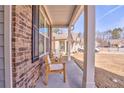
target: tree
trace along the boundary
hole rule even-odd
[[[78,34],[79,39],[80,37],[81,39],[82,34],[80,31]]]
[[[79,32],[77,38],[79,38],[79,42],[81,43],[81,40],[83,37],[81,32]]]
[[[105,31],[105,41],[103,42],[107,42],[107,43],[110,48],[110,44],[111,34],[112,30],[108,29],[110,30]]]
[[[119,39],[121,36],[121,32],[124,31],[120,28],[115,28],[111,31],[112,39]]]
[[[55,33],[59,33],[60,31],[60,29],[58,28],[52,28],[52,31]]]

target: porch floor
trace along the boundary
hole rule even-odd
[[[41,76],[40,78],[37,82],[36,88],[81,88],[82,86],[82,80],[83,74],[82,70],[78,67],[76,63],[72,61],[68,62],[67,63],[67,72],[66,70],[67,74],[67,80],[65,84],[63,81],[63,75],[59,74],[53,74],[49,75],[48,84],[47,86],[44,85]]]

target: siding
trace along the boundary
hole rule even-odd
[[[4,55],[3,57],[4,53],[4,45],[3,40],[4,36],[3,29],[3,23],[4,25],[3,20],[3,16],[4,16],[3,12],[4,14],[3,6],[0,5],[0,88],[4,87]]]

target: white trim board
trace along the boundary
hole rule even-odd
[[[12,16],[12,6],[8,5],[6,6],[4,6],[4,55],[5,69],[5,87],[8,88],[12,88],[12,53],[11,49],[12,51],[12,45],[11,47],[12,43],[11,39],[12,41],[11,36],[12,30],[11,30]]]

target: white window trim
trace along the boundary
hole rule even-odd
[[[8,88],[12,88],[13,87],[12,76],[12,39],[11,34],[12,36],[12,6],[10,5],[6,5],[8,6],[4,6],[4,55],[5,69],[5,87]]]

